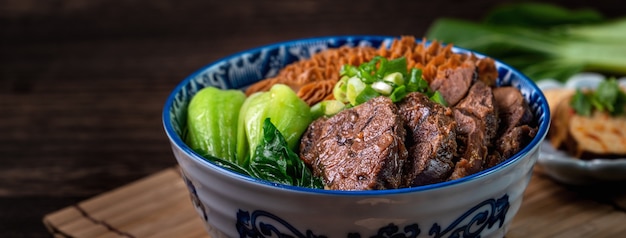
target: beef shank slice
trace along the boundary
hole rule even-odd
[[[312,123],[303,136],[300,148],[300,158],[312,168],[314,174],[322,177],[327,189],[340,190],[367,190],[397,188],[402,185],[402,170],[408,155],[404,142],[406,131],[403,126],[403,121],[397,114],[397,108],[388,97],[378,97],[353,108],[347,109],[329,118],[321,118]]]
[[[476,76],[476,66],[470,63],[466,63],[454,68],[447,68],[438,70],[437,75],[430,84],[431,88],[440,92],[447,103],[451,106],[456,105],[459,101],[465,97],[470,87]]]
[[[501,119],[500,126],[495,146],[495,153],[497,156],[492,156],[485,167],[492,167],[520,151],[523,146],[527,145],[537,132],[537,127],[533,122],[533,115],[521,92],[516,88],[508,86],[508,87],[493,88],[493,92],[499,117]]]
[[[398,105],[400,115],[406,123],[407,133],[406,146],[408,147],[409,157],[404,169],[405,183],[407,187],[430,184],[445,181],[450,175],[454,166],[452,160],[457,149],[456,138],[456,124],[451,109],[429,99],[426,95],[419,93],[411,93],[404,98]]]
[[[517,88],[509,86],[504,87],[493,88],[493,93],[495,100],[495,105],[497,108],[501,122],[501,131],[505,131],[513,127],[532,123],[533,115],[530,109],[521,93]]]
[[[476,81],[470,89],[466,97],[461,100],[453,109],[455,119],[457,123],[457,143],[460,144],[458,153],[461,157],[455,165],[454,171],[449,179],[457,179],[481,171],[489,152],[488,148],[494,144],[493,141],[497,134],[499,120],[495,105],[492,89],[481,81]]]

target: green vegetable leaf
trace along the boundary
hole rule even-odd
[[[253,177],[251,171],[250,173],[249,168],[241,166],[235,162],[230,161],[215,157],[211,156],[205,156],[206,159],[215,163],[219,166],[232,171],[243,175],[247,175]]]
[[[323,188],[323,183],[319,178],[314,176],[294,151],[290,149],[287,142],[278,129],[274,126],[269,118],[264,120],[263,129],[263,140],[256,148],[255,152],[250,161],[250,171],[254,177],[273,182],[290,185],[313,188]]]
[[[564,25],[598,23],[605,20],[602,14],[592,9],[571,10],[556,5],[536,2],[528,2],[524,3],[517,3],[499,6],[487,14],[483,23],[493,25],[519,26],[526,27],[532,27],[545,28]]]
[[[590,116],[591,115],[592,107],[591,101],[585,93],[584,93],[579,89],[578,89],[572,98],[570,102],[570,106],[575,110],[577,114],[586,116]]]
[[[210,155],[205,157],[209,160],[224,168],[240,174],[276,183],[312,188],[323,189],[323,181],[318,177],[314,176],[298,155],[289,148],[285,139],[282,135],[271,122],[270,118],[264,119],[263,129],[263,140],[257,147],[249,164],[242,166],[234,162],[215,157]]]
[[[596,99],[598,103],[602,105],[603,109],[605,109],[610,112],[615,112],[615,106],[614,106],[617,101],[620,92],[618,82],[614,79],[604,81],[599,85],[594,94]]]
[[[215,156],[230,161],[237,161],[237,123],[239,115],[239,111],[246,98],[245,94],[239,90],[223,90],[213,87],[206,87],[197,92],[191,100],[187,108],[187,133],[185,137],[185,142],[195,151],[203,156]]]
[[[245,165],[250,155],[253,154],[255,149],[260,142],[263,136],[262,132],[263,122],[266,118],[270,118],[272,122],[284,136],[291,149],[296,150],[299,145],[300,137],[304,132],[312,120],[310,107],[301,99],[297,95],[290,87],[283,84],[276,84],[271,87],[269,91],[265,92],[260,92],[249,96],[242,106],[238,122],[237,151],[240,165]]]
[[[586,41],[608,44],[623,44],[624,40],[626,37],[626,31],[623,30],[626,29],[626,19],[622,18],[609,20],[597,24],[577,25],[566,27],[559,27],[558,29],[563,31],[563,34],[567,34],[573,38],[577,38],[582,39]]]
[[[590,116],[593,110],[601,111],[605,111],[612,115],[619,115],[624,113],[624,109],[626,106],[626,93],[620,89],[618,82],[615,78],[611,78],[602,82],[601,82],[595,90],[587,92],[583,92],[582,90],[578,89],[570,102],[570,104],[579,115]]]
[[[551,78],[563,81],[575,74],[582,71],[592,71],[611,74],[626,74],[626,36],[626,18],[619,18],[608,21],[595,11],[589,10],[580,10],[574,11],[552,5],[536,3],[521,3],[513,5],[498,7],[488,14],[484,22],[480,23],[456,19],[440,18],[431,25],[426,34],[427,38],[441,41],[479,52],[502,61],[520,70],[531,79],[536,80]]]

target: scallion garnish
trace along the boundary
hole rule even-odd
[[[434,101],[443,105],[448,105],[440,93],[431,89],[426,80],[422,78],[422,73],[421,69],[413,68],[408,72],[407,62],[405,57],[398,58],[389,60],[380,56],[376,56],[370,61],[357,66],[349,65],[344,65],[340,71],[340,79],[336,84],[333,90],[333,95],[337,101],[344,103],[346,106],[342,108],[349,108],[363,103],[372,98],[383,95],[388,97],[394,102],[399,102],[407,95],[412,92],[420,92],[425,94]],[[318,109],[316,115],[319,115],[322,107],[321,106],[315,107]],[[333,115],[338,111],[332,111]]]

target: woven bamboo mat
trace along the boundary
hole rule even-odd
[[[200,219],[190,202],[185,185],[177,168],[170,168],[135,182],[47,215],[43,218],[43,222],[54,237],[187,237],[208,238]],[[528,188],[525,193],[523,203],[506,236],[507,238],[546,237],[623,237],[626,232],[626,192],[606,193],[606,189],[594,191],[572,189],[556,183],[543,174],[540,168],[536,168]]]

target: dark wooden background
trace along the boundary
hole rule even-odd
[[[41,221],[44,215],[172,166],[175,162],[161,124],[162,106],[171,89],[181,80],[196,69],[214,60],[245,49],[278,41],[315,36],[353,34],[413,35],[421,37],[434,19],[444,16],[478,20],[490,9],[503,1],[474,0],[468,1],[399,1],[279,0],[267,1],[245,0],[208,1],[146,0],[0,0],[0,237],[49,237]],[[611,17],[626,14],[626,6],[618,1],[563,1],[554,2],[575,8],[586,7],[594,8]]]

